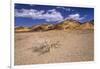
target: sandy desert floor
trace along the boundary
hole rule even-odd
[[[15,55],[14,57],[15,61],[15,65],[24,65],[29,64],[27,65],[34,64],[39,64],[52,63],[56,63],[71,62],[88,61],[92,61],[94,58],[94,33],[89,31],[72,31],[70,32],[66,31],[62,31],[58,30],[60,31],[52,31],[40,32],[36,32],[20,33],[15,33]],[[39,48],[40,46],[45,45],[46,42],[48,46],[49,45],[54,43],[58,43],[54,46],[56,47],[50,47],[49,51],[45,52],[46,53],[41,53],[41,51],[35,51],[34,50],[35,48]],[[42,50],[43,51],[45,49]],[[41,50],[42,48],[40,49]]]

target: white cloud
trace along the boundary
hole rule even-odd
[[[87,16],[85,15],[82,17],[81,18],[80,14],[76,13],[77,14],[71,14],[67,16],[69,17],[64,18],[60,12],[55,9],[47,10],[48,11],[43,10],[29,9],[22,9],[20,10],[16,9],[15,12],[15,16],[18,17],[28,17],[34,19],[43,19],[48,22],[59,22],[69,19],[79,20],[78,21],[82,20]]]
[[[29,17],[35,19],[44,19],[48,22],[59,22],[63,20],[63,17],[60,12],[59,12],[55,9],[48,10],[47,12],[43,10],[37,11],[39,10],[31,9],[23,9],[19,10],[15,10],[15,16],[18,17]]]
[[[80,14],[76,13],[77,14],[71,14],[67,17],[64,19],[71,19],[78,20],[78,21],[82,20],[87,16],[80,17]]]
[[[76,10],[71,10],[74,11]]]
[[[57,6],[56,8],[62,8],[58,6]]]
[[[68,11],[72,11],[71,8],[60,7],[56,7],[56,8],[60,9],[58,8]]]
[[[35,6],[37,5],[31,4],[28,5],[31,6]]]
[[[62,8],[65,9],[67,11],[71,11],[71,9],[69,8]]]

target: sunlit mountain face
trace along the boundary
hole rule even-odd
[[[47,23],[50,24],[55,24],[60,23],[66,20],[71,19],[78,21],[81,23],[85,23],[85,22],[93,20],[94,22],[94,8],[78,7],[61,6],[57,6],[43,5],[26,4],[25,4],[15,4],[15,24],[16,28],[18,26],[27,26],[27,27],[35,25]]]

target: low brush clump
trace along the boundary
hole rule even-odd
[[[38,55],[40,55],[50,52],[51,49],[54,48],[58,48],[59,46],[59,41],[53,42],[55,41],[46,41],[41,44],[39,45],[41,46],[33,47],[32,48],[33,52],[36,52],[40,54]]]

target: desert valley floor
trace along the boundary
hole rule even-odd
[[[52,30],[54,31],[50,30],[52,31],[38,32],[33,32],[15,33],[15,45],[14,49],[15,51],[14,60],[15,58],[14,63],[16,65],[24,65],[29,64],[27,65],[34,64],[39,64],[52,63],[56,63],[71,62],[88,61],[92,61],[94,58],[94,34],[92,30],[92,32],[90,31],[63,31],[57,30],[59,31]]]

